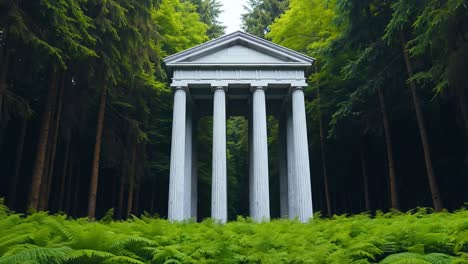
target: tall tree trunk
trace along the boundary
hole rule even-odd
[[[124,214],[124,202],[125,184],[125,170],[121,169],[120,178],[120,184],[118,202],[118,211],[117,218],[122,219]]]
[[[464,90],[464,88],[460,89],[463,90],[459,96],[458,98],[460,106],[460,111],[461,109],[463,119],[463,123],[465,126],[465,141],[468,140],[468,111],[466,108],[466,98]],[[465,164],[468,165],[468,151],[466,154],[465,160]]]
[[[63,105],[63,99],[65,87],[65,81],[66,75],[64,72],[62,75],[57,102],[57,106],[55,123],[54,127],[52,143],[51,147],[50,160],[48,172],[48,179],[44,194],[45,198],[45,205],[44,209],[47,210],[48,208],[48,202],[50,199],[50,191],[52,186],[53,178],[54,180],[55,164],[56,156],[58,139],[59,135],[59,130],[61,122],[61,117]]]
[[[326,201],[327,208],[327,212],[328,216],[332,215],[331,203],[331,199],[329,189],[329,184],[326,161],[327,161],[326,156],[326,152],[325,131],[323,122],[323,118],[321,109],[320,108],[319,117],[319,127],[321,151],[321,159],[323,176],[324,186],[324,190]],[[317,88],[317,93],[320,106],[318,107],[321,107],[321,103],[320,90],[321,89]]]
[[[137,144],[136,140],[134,141],[133,142],[132,151],[132,155],[130,167],[128,171],[128,179],[129,183],[128,192],[128,202],[126,216],[127,218],[132,213],[133,207],[134,184],[135,180],[136,166],[136,154]]]
[[[79,194],[81,187],[82,182],[81,179],[81,161],[79,160],[77,164],[78,165],[76,171],[72,170],[74,174],[75,172],[76,174],[74,178],[75,178],[74,190],[73,205],[73,214],[76,216],[78,216],[80,211],[80,203]],[[70,192],[72,192],[72,189],[70,189]]]
[[[15,171],[10,183],[9,204],[8,204],[10,208],[14,208],[16,201],[17,190],[17,186],[19,181],[21,169],[22,159],[23,158],[24,142],[27,129],[27,119],[22,119],[19,137],[18,136],[18,141],[16,150],[15,167]]]
[[[114,211],[114,216],[117,209],[118,203],[118,194],[117,196],[118,190],[118,179],[116,179],[112,181],[112,196],[111,201],[112,207]],[[115,173],[114,174],[115,176]]]
[[[140,201],[141,193],[140,195],[141,189],[141,180],[144,173],[145,156],[146,150],[146,144],[144,143],[140,143],[138,153],[140,154],[136,160],[138,165],[137,167],[138,169],[136,172],[136,179],[134,191],[134,211],[133,209],[134,214],[139,214],[140,212]]]
[[[63,165],[62,172],[60,176],[60,181],[59,194],[58,203],[56,209],[59,210],[64,210],[65,191],[66,183],[68,178],[67,171],[69,164],[70,148],[70,139],[68,139],[66,143],[65,150],[65,155]]]
[[[62,101],[64,90],[64,74],[61,73],[60,84],[57,88],[59,92],[58,97],[52,106],[52,112],[51,110],[52,119],[54,122],[53,130],[49,134],[47,155],[46,159],[43,179],[41,187],[41,192],[39,202],[39,210],[43,211],[48,210],[48,206],[50,195],[50,189],[52,184],[54,173],[55,159],[56,153],[60,122],[62,106]]]
[[[362,140],[361,143],[360,153],[361,159],[361,166],[363,181],[364,190],[365,206],[367,212],[371,212],[371,202],[369,190],[369,184],[367,170],[366,161],[364,140]]]
[[[426,167],[427,175],[429,183],[432,196],[433,203],[437,212],[443,210],[443,204],[440,195],[438,184],[435,175],[432,162],[431,155],[431,151],[427,134],[427,131],[420,103],[420,100],[417,94],[415,82],[412,80],[413,74],[413,68],[409,57],[409,53],[406,47],[406,43],[405,38],[403,33],[401,33],[401,38],[403,54],[407,70],[408,75],[410,79],[410,85],[418,126],[422,143]]]
[[[151,193],[150,210],[150,211],[153,215],[155,211],[155,206],[156,204],[155,199],[156,201],[157,186],[157,182],[153,177],[152,181],[151,186],[152,184]]]
[[[327,169],[326,149],[325,132],[323,121],[323,115],[321,107],[321,96],[319,82],[318,77],[316,82],[317,94],[317,98],[319,102],[319,130],[320,136],[321,156],[322,170],[323,176],[325,197],[328,216],[331,216],[332,212],[331,203],[331,198],[329,190],[329,183]],[[314,62],[315,70],[315,74],[319,73],[318,72],[318,64]]]
[[[468,138],[468,111],[466,103],[466,96],[464,90],[464,88],[461,88],[459,94],[459,105],[462,115],[465,131],[465,137]]]
[[[6,50],[5,53],[4,57],[5,56],[4,60],[0,64],[0,121],[4,120],[3,119],[3,110],[4,104],[3,104],[7,89],[7,76],[9,64],[9,54]]]
[[[53,136],[54,130],[50,130],[52,131],[49,131],[48,144],[47,142],[46,156],[44,164],[44,168],[42,181],[41,183],[39,200],[38,209],[39,211],[43,211],[46,210],[47,199],[46,198],[46,190],[48,183],[50,179],[49,169],[50,167],[50,161],[51,157]],[[52,110],[52,117],[53,119],[53,114],[56,110]],[[53,120],[50,121],[53,122]]]
[[[79,190],[77,182],[75,182],[75,184],[74,188],[72,188],[74,179],[79,177],[79,174],[77,174],[76,173],[77,177],[73,177],[75,176],[75,164],[76,164],[75,157],[77,156],[72,150],[70,153],[70,162],[67,174],[68,174],[66,186],[65,199],[63,210],[69,214],[72,215],[72,195],[73,195]]]
[[[387,154],[387,159],[389,178],[390,192],[391,208],[399,209],[399,201],[397,183],[395,169],[395,164],[393,150],[393,146],[390,125],[387,109],[386,107],[384,93],[382,88],[379,88],[378,91],[379,100],[382,116]]]
[[[88,218],[93,219],[95,218],[97,192],[98,184],[99,168],[101,147],[102,135],[104,122],[105,108],[106,108],[107,92],[106,85],[104,84],[101,92],[100,103],[97,121],[97,127],[93,158],[92,167],[89,195],[88,204]]]
[[[39,133],[39,138],[37,146],[37,150],[35,163],[33,171],[32,179],[30,196],[28,205],[29,209],[38,210],[39,200],[40,191],[42,182],[43,174],[45,163],[48,141],[51,119],[52,106],[57,93],[56,84],[56,78],[57,73],[53,69],[51,72],[49,90],[44,109],[42,117],[42,121],[41,126]]]

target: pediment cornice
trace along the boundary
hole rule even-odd
[[[248,67],[286,67],[307,68],[311,67],[315,59],[297,52],[241,31],[237,31],[186,50],[167,57],[164,60],[168,68],[191,67],[235,67],[239,66]],[[219,60],[214,59],[213,56],[220,56],[217,54],[222,54],[225,49],[226,53],[235,48],[239,49],[250,50],[254,57],[261,58],[257,60],[251,58],[251,56],[239,56],[231,60],[223,58]],[[232,55],[232,59],[237,55]]]

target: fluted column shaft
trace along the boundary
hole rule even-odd
[[[253,91],[252,99],[253,107],[253,180],[252,184],[253,200],[253,208],[251,217],[256,221],[267,221],[270,219],[269,196],[269,185],[268,162],[268,153],[267,130],[266,107],[265,88],[261,87],[256,87]]]
[[[192,126],[193,124],[192,132],[193,130],[192,139],[192,167],[191,194],[191,217],[197,221],[198,213],[198,179],[197,162],[198,158],[197,151],[197,132],[196,134],[198,124],[192,113]]]
[[[298,87],[293,90],[292,95],[293,126],[294,153],[295,167],[295,175],[298,201],[297,206],[297,216],[301,222],[306,222],[313,217],[312,199],[309,160],[308,145],[307,133],[306,116],[304,93],[302,87]]]
[[[293,127],[293,123],[292,110],[289,104],[286,113],[286,127],[287,159],[287,163],[288,185],[288,214],[290,219],[294,219],[297,215],[297,205],[298,201],[297,196],[297,191],[295,173],[294,150],[294,142]]]
[[[251,217],[252,217],[254,213],[253,200],[254,200],[253,193],[253,162],[253,112],[253,108],[252,101],[250,101],[249,108],[248,128],[249,160],[249,187],[248,185],[249,191],[249,213]]]
[[[223,87],[217,87],[214,92],[213,127],[213,134],[212,181],[212,207],[211,214],[212,218],[224,224],[227,220],[227,175],[226,152],[226,106],[225,91]]]
[[[176,87],[174,94],[174,104],[173,115],[172,136],[170,171],[169,193],[168,210],[168,219],[172,221],[181,221],[185,219],[184,208],[184,184],[185,162],[185,146],[186,120],[186,91],[181,87]]]
[[[279,131],[278,135],[279,139],[278,142],[279,148],[278,152],[279,156],[279,173],[280,195],[280,212],[281,218],[287,218],[289,214],[288,197],[288,177],[287,164],[286,129],[286,117],[284,113],[282,113],[279,119]]]
[[[184,219],[191,219],[192,193],[192,121],[191,102],[188,102],[187,105],[186,117],[185,138],[185,162],[184,185]]]

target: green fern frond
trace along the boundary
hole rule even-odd
[[[21,235],[16,234],[18,233],[13,233],[9,235],[1,238],[3,240],[0,244],[0,256],[2,256],[7,252],[9,247],[14,245],[30,243],[32,240],[29,234]]]
[[[433,264],[451,264],[454,259],[454,257],[445,254],[439,253],[431,253],[424,256],[425,260],[426,260]]]
[[[102,263],[105,264],[145,264],[145,263],[139,260],[136,260],[136,259],[124,256],[115,256],[113,257],[112,257],[103,261]]]
[[[383,260],[378,263],[383,264],[429,264],[431,263],[425,260],[423,255],[422,254],[412,253],[400,253],[398,254],[393,254],[387,257]]]
[[[67,256],[71,250],[69,247],[63,247],[53,248],[39,247],[34,245],[28,244],[18,245],[10,248],[0,259],[0,264],[20,264],[28,262],[35,263],[45,264],[49,264],[62,263],[67,257]]]
[[[80,250],[74,250],[67,255],[66,260],[67,261],[75,261],[81,259],[95,260],[97,259],[104,260],[110,258],[115,257],[115,255],[111,253],[103,251],[88,249],[84,249]]]

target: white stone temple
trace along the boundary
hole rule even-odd
[[[256,222],[269,221],[270,215],[267,125],[267,115],[274,115],[279,118],[280,168],[280,199],[281,217],[296,219],[306,223],[313,215],[306,118],[306,113],[303,89],[307,86],[306,78],[315,59],[243,32],[235,32],[168,57],[164,60],[172,78],[171,86],[174,91],[174,101],[168,211],[168,218],[172,221],[181,221],[197,217],[197,178],[194,131],[197,116],[213,114],[212,200],[211,207],[211,217],[222,223],[226,222],[228,215],[227,201],[226,118],[230,115],[242,115],[249,118],[249,197],[250,215]]]

